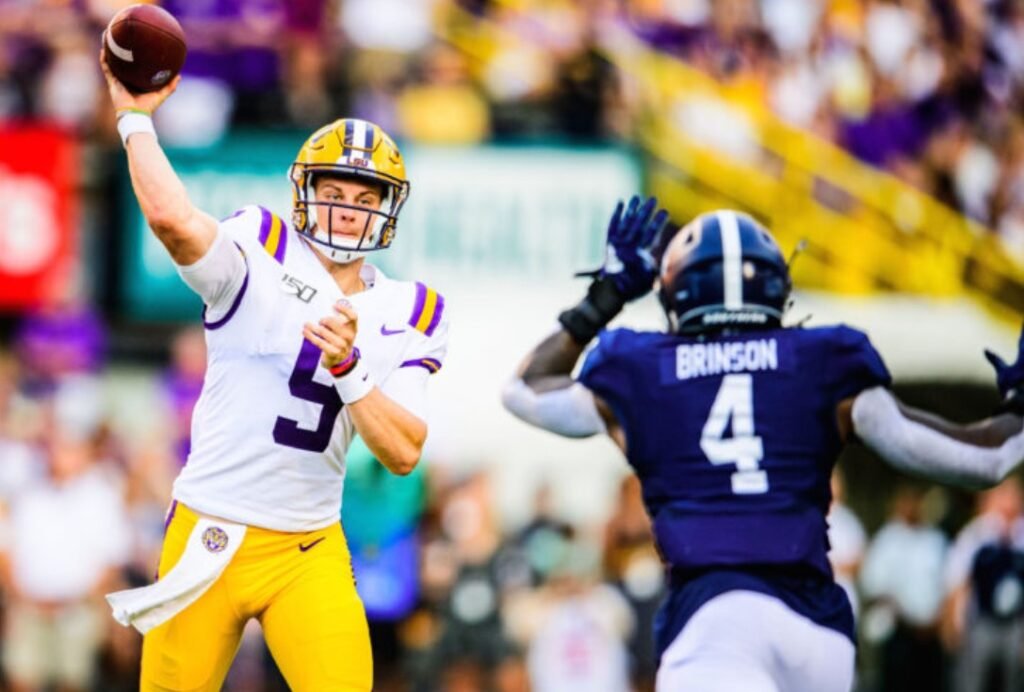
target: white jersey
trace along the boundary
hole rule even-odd
[[[303,325],[334,313],[333,304],[346,297],[359,315],[355,344],[381,391],[414,414],[425,419],[424,390],[427,377],[441,368],[447,342],[447,318],[442,295],[420,283],[390,280],[369,264],[361,271],[367,290],[345,297],[306,240],[275,215],[261,207],[247,207],[219,224],[218,236],[206,255],[193,265],[178,268],[184,280],[204,298],[208,363],[202,393],[193,413],[191,454],[173,489],[175,499],[202,513],[273,530],[296,532],[316,530],[339,520],[346,452],[355,430],[326,369],[320,365],[321,350],[303,338]]]

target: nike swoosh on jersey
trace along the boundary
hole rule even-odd
[[[325,539],[325,537],[321,537],[307,544],[299,544],[299,549],[301,552],[305,552],[309,550]]]
[[[403,333],[407,330],[404,329],[394,329],[396,330],[389,329],[384,325],[382,323],[380,330],[381,335],[386,336],[395,335]]]

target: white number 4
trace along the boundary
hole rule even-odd
[[[737,494],[759,494],[768,492],[769,486],[766,472],[760,469],[758,463],[763,457],[762,439],[754,434],[752,379],[751,374],[731,374],[724,377],[702,432],[701,448],[712,464],[736,464],[737,471],[731,475],[732,493]],[[723,438],[731,417],[732,437]]]

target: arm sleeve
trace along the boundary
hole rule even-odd
[[[429,377],[439,371],[443,366],[447,351],[448,333],[449,325],[447,311],[444,311],[436,328],[430,336],[416,339],[406,349],[399,367],[387,377],[380,386],[382,392],[422,420],[427,421],[428,401],[426,390]]]
[[[988,448],[971,445],[949,437],[929,427],[906,418],[899,409],[894,396],[885,387],[873,387],[858,394],[854,402],[852,414],[854,430],[862,441],[892,466],[900,470],[941,482],[970,487],[988,487],[1002,480],[1024,460],[1024,430],[1009,438],[999,447]]]
[[[247,263],[242,249],[231,237],[231,225],[237,225],[239,219],[244,219],[244,215],[232,217],[219,225],[214,241],[204,256],[191,265],[178,265],[177,269],[184,282],[201,297],[206,306],[206,317],[207,321],[215,321],[229,311],[240,293],[248,272]]]
[[[598,411],[593,393],[577,381],[565,388],[539,393],[530,388],[521,378],[515,377],[503,388],[502,401],[507,410],[525,422],[566,437],[580,438],[606,432],[606,426]]]

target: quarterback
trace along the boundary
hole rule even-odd
[[[854,681],[854,619],[844,590],[835,583],[826,554],[831,471],[842,444],[859,439],[894,467],[940,481],[978,487],[995,484],[1024,461],[1024,334],[1012,366],[990,354],[1005,403],[994,417],[962,427],[901,404],[889,391],[890,373],[864,333],[842,325],[814,328],[782,327],[791,285],[787,264],[769,231],[747,215],[727,210],[702,215],[664,240],[667,215],[636,198],[613,214],[608,233],[608,260],[597,272],[584,301],[559,315],[562,328],[535,347],[504,392],[505,406],[527,422],[573,438],[606,433],[621,447],[640,481],[658,547],[669,569],[670,588],[655,625],[659,655],[658,691],[847,692]],[[628,302],[650,292],[656,283],[669,326],[664,332],[604,328]],[[587,345],[591,345],[575,378],[571,374]]]
[[[394,142],[375,124],[346,118],[321,127],[304,144],[289,172],[294,201],[290,222],[263,208],[249,205],[220,222],[193,206],[156,138],[150,115],[175,90],[177,79],[159,92],[133,95],[110,74],[101,58],[129,164],[134,193],[149,226],[173,259],[183,280],[203,299],[208,361],[203,390],[192,418],[192,452],[175,484],[157,582],[149,586],[108,596],[117,619],[144,632],[141,690],[220,690],[248,620],[256,617],[279,668],[294,691],[369,690],[372,684],[372,658],[366,617],[354,585],[348,549],[339,522],[346,449],[356,433],[390,472],[407,475],[417,464],[426,435],[426,379],[442,367],[448,327],[444,298],[426,284],[392,280],[366,261],[367,253],[389,247],[395,235],[397,218],[409,192],[403,160]]]

